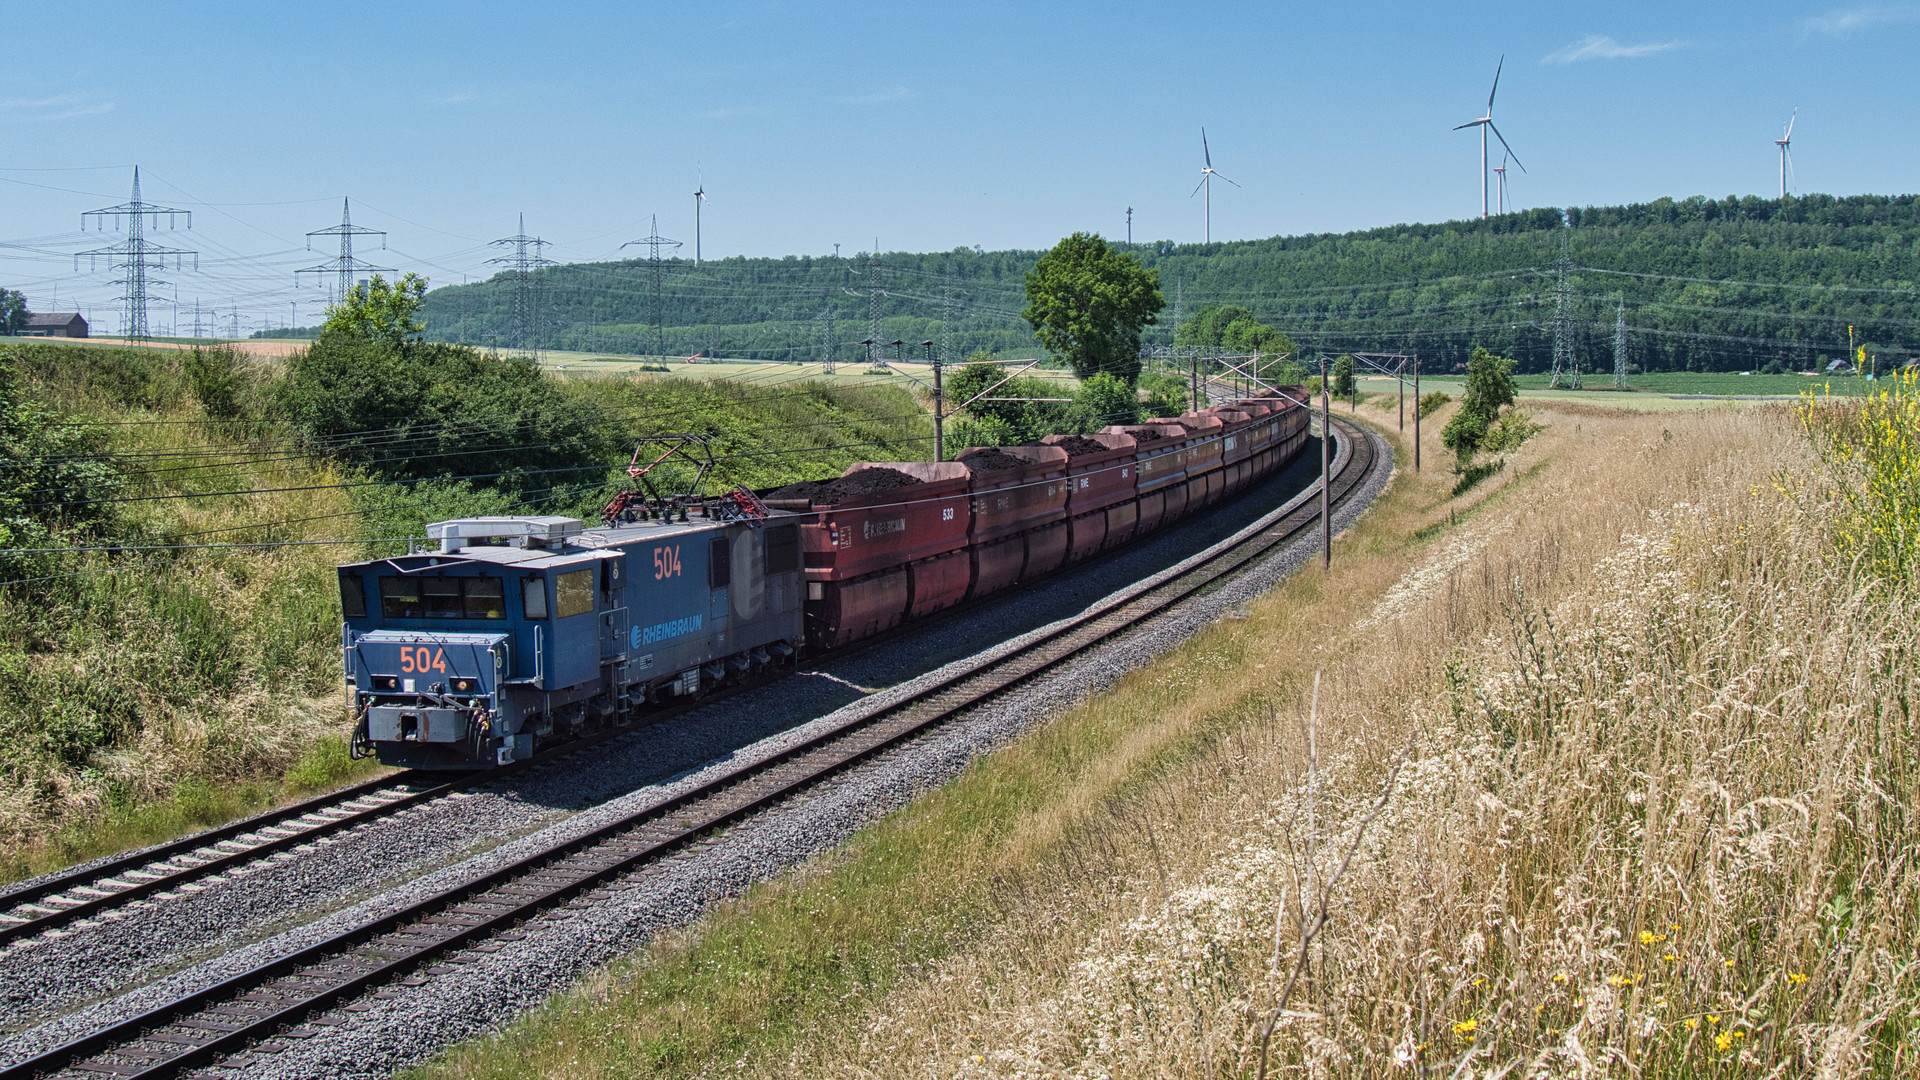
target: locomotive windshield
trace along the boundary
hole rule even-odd
[[[503,581],[493,577],[432,577],[382,577],[379,582],[383,617],[389,619],[505,619]]]

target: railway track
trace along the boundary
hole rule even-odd
[[[443,796],[472,782],[471,777],[427,778],[418,773],[380,777],[154,847],[34,881],[0,894],[0,947],[84,919],[97,917],[122,905],[251,863],[340,831]]]
[[[566,756],[634,730],[637,724],[602,729],[543,751],[531,759],[504,768],[468,773],[403,772],[379,777],[155,846],[39,879],[0,893],[0,951],[14,942],[87,919],[98,918],[136,900],[169,893],[196,880],[228,872],[337,833]],[[671,706],[646,716],[645,723],[658,723],[728,695],[760,685],[758,680],[708,695],[699,702]]]
[[[320,1015],[333,1006],[394,980],[419,985],[457,964],[463,950],[504,948],[517,924],[595,891],[936,726],[1193,596],[1315,526],[1319,502],[1317,484],[1234,536],[1031,636],[1018,651],[951,665],[914,694],[668,799],[292,953],[0,1070],[0,1080],[48,1075],[137,1078],[170,1077],[198,1067],[242,1067],[248,1046],[267,1054],[327,1027],[350,1022],[350,1014]],[[1376,466],[1373,442],[1354,424],[1335,420],[1341,435],[1331,477],[1335,505],[1344,504]]]

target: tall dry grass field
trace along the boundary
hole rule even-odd
[[[1328,582],[1292,582],[1187,650],[1236,654],[1189,696],[1216,721],[1203,750],[1164,764],[1147,782],[1049,820],[1056,838],[1030,844],[995,921],[973,943],[780,1051],[701,1066],[767,1075],[1122,1077],[1906,1076],[1920,1074],[1920,831],[1916,831],[1916,606],[1905,568],[1859,553],[1877,503],[1859,495],[1886,462],[1838,407],[1637,417],[1555,407],[1539,413],[1549,427],[1508,465],[1502,487],[1462,517],[1433,472],[1403,494],[1398,518],[1361,528]],[[1912,385],[1881,419],[1910,423]]]

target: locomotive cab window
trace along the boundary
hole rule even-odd
[[[546,585],[544,577],[530,576],[522,580],[523,615],[527,620],[545,620],[548,616]]]
[[[417,579],[401,577],[381,577],[380,585],[382,616],[389,619],[421,617],[421,603],[420,584]]]
[[[465,615],[467,619],[505,619],[504,584],[502,579],[491,577],[462,578]]]
[[[346,573],[339,576],[343,615],[347,619],[365,618],[367,614],[366,596],[363,577],[359,574]]]
[[[563,619],[592,612],[595,608],[593,573],[592,569],[584,569],[555,575],[556,595],[555,618]]]
[[[731,576],[731,545],[726,537],[715,537],[710,544],[709,571],[709,587],[718,588],[729,585]]]
[[[503,584],[500,579],[487,577],[469,578],[431,577],[389,577],[380,579],[383,617],[393,619],[501,619],[505,618]],[[351,602],[345,593],[351,591],[343,583],[343,606]]]
[[[441,619],[457,619],[463,616],[462,592],[459,579],[443,577],[426,577],[419,582],[421,586],[423,615],[428,618]]]

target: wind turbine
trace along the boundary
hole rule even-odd
[[[1242,186],[1216,171],[1211,164],[1210,153],[1204,128],[1202,128],[1203,145],[1203,160],[1202,179],[1191,194],[1190,198],[1206,189],[1205,207],[1205,242],[1210,243],[1210,181],[1216,177],[1236,187]]]
[[[1781,139],[1774,141],[1780,152],[1780,199],[1787,197],[1790,162],[1790,150],[1791,132],[1797,117],[1797,106],[1791,115]]]
[[[1498,65],[1484,116],[1453,128],[1459,130],[1471,127],[1479,127],[1482,145],[1482,172],[1483,176],[1482,207],[1482,218],[1489,217],[1489,182],[1491,173],[1487,135],[1490,130],[1503,147],[1513,163],[1520,166],[1523,172],[1527,171],[1493,123],[1492,112],[1500,75],[1504,65],[1504,55]]]
[[[697,183],[696,190],[693,194],[696,202],[696,267],[701,263],[701,207],[704,202],[709,201],[704,192],[703,176]]]
[[[1503,215],[1507,212],[1507,164],[1510,159],[1510,154],[1503,156],[1503,165],[1493,169],[1497,179],[1496,188],[1496,212]]]

